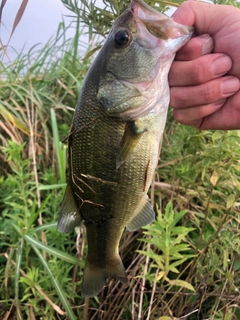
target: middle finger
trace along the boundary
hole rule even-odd
[[[232,62],[229,56],[222,54],[219,53],[215,54],[211,54],[202,56],[194,60],[186,61],[174,61],[171,67],[169,74],[169,86],[188,86],[201,84],[209,81],[219,77],[227,73],[231,69],[232,65]]]

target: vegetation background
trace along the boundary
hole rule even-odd
[[[121,0],[105,0],[100,8],[94,0],[62,0],[72,16],[76,35],[71,39],[66,38],[67,27],[62,21],[55,36],[39,51],[34,47],[25,55],[20,53],[16,60],[0,68],[4,78],[0,79],[0,139],[1,143],[0,168],[0,319],[8,320],[23,319],[85,319],[124,319],[157,319],[161,320],[180,319],[209,319],[220,320],[240,319],[240,179],[240,131],[198,131],[175,122],[170,111],[165,131],[161,157],[149,195],[157,213],[157,218],[154,224],[136,232],[124,234],[120,250],[129,275],[129,286],[111,280],[99,296],[91,299],[82,299],[80,290],[87,245],[83,226],[71,234],[59,234],[55,228],[66,180],[66,145],[61,141],[67,136],[76,102],[86,73],[95,53],[101,46],[102,40],[107,35],[112,23],[129,3]],[[146,1],[163,12],[171,6],[178,6],[180,2],[158,1]],[[84,31],[89,35],[89,44],[84,57],[79,55],[79,47]],[[13,32],[22,17],[27,1],[23,0],[13,27]],[[237,1],[225,1],[230,5],[240,6]],[[0,18],[6,1],[2,0],[0,8]],[[2,56],[7,53],[7,48],[2,46]]]

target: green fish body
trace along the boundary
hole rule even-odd
[[[58,231],[63,232],[70,232],[83,221],[86,227],[88,246],[88,252],[82,284],[82,296],[96,296],[102,289],[107,279],[115,277],[123,282],[127,282],[125,270],[118,252],[120,239],[125,228],[129,231],[133,231],[153,221],[155,216],[147,195],[158,160],[160,149],[160,144],[166,120],[169,99],[168,72],[177,50],[190,39],[192,32],[190,27],[180,25],[148,6],[141,0],[134,0],[127,9],[115,22],[106,41],[87,74],[75,112],[69,136],[69,178],[62,205],[58,223]]]

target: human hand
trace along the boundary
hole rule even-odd
[[[169,74],[170,94],[170,106],[174,109],[173,114],[176,120],[183,124],[192,125],[199,129],[240,129],[240,41],[238,41],[240,34],[240,10],[232,6],[215,5],[192,1],[187,1],[182,4],[173,15],[174,20],[185,25],[194,25],[195,29],[196,37],[192,38],[177,54]]]

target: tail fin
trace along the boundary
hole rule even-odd
[[[87,259],[85,269],[83,277],[82,286],[82,297],[91,297],[95,296],[100,293],[107,279],[115,278],[123,282],[123,283],[127,283],[128,281],[125,270],[120,257],[119,256],[102,267],[91,265]]]

